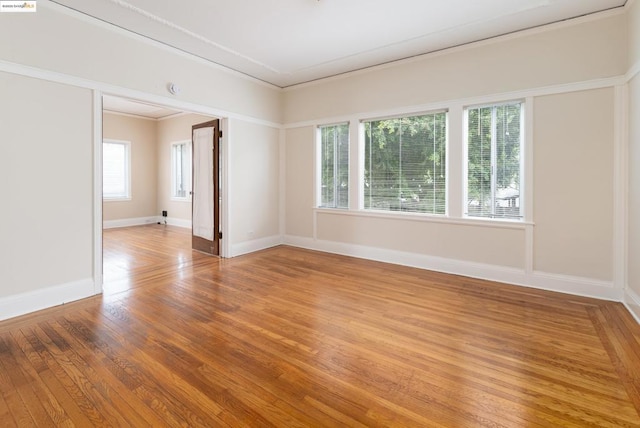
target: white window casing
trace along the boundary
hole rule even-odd
[[[102,147],[103,149],[103,199],[107,201],[127,200],[131,200],[131,142],[118,140],[104,139]]]

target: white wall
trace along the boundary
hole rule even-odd
[[[234,256],[280,244],[281,241],[279,227],[280,188],[279,183],[280,172],[279,163],[279,129],[258,124],[244,123],[239,120],[231,119],[229,125],[229,134],[234,136],[228,147],[229,164],[234,167],[229,172],[229,204],[233,215],[229,218],[232,247],[230,255]]]
[[[536,30],[425,56],[331,79],[298,86],[285,90],[284,122],[289,124],[358,113],[365,114],[392,109],[482,96],[561,84],[566,84],[620,75],[626,73],[627,53],[625,49],[626,23],[624,14],[617,13],[606,18],[553,26],[551,30]]]
[[[640,59],[640,5],[637,0],[627,0],[628,6],[628,10],[626,15],[627,19],[626,27],[628,32],[628,37],[627,41],[628,49],[628,66],[630,67],[637,66]]]
[[[171,198],[171,150],[172,144],[181,141],[191,141],[192,126],[196,124],[202,123],[215,119],[211,117],[194,114],[187,114],[178,117],[157,121],[158,144],[157,195],[157,216],[164,210],[168,211],[169,224],[190,225],[192,218],[192,204],[191,200],[176,200]]]
[[[50,2],[38,2],[38,13],[24,14],[4,14],[0,27],[0,38],[8,42],[0,44],[0,60],[40,68],[113,85],[117,88],[127,88],[145,93],[173,98],[166,89],[169,82],[177,83],[182,89],[179,99],[201,105],[218,108],[227,112],[281,123],[281,100],[280,91],[274,87],[202,61],[121,30],[107,24],[103,24]]]
[[[640,307],[640,263],[637,262],[640,260],[640,171],[638,167],[640,164],[640,75],[637,75],[629,84],[630,106],[629,122],[630,126],[629,139],[629,162],[628,166],[629,176],[628,242],[628,275],[627,279],[629,287],[637,299],[635,305]],[[640,310],[636,313],[640,316]]]
[[[105,200],[103,204],[103,220],[107,226],[111,224],[118,224],[118,221],[137,219],[152,221],[159,214],[157,210],[158,202],[157,197],[158,153],[156,121],[114,114],[104,113],[103,118],[103,138],[130,141],[131,191],[131,200]]]
[[[616,299],[622,296],[622,287],[614,282],[613,243],[614,214],[613,198],[615,130],[614,126],[615,86],[627,68],[626,33],[626,15],[616,12],[540,29],[304,85],[285,90],[286,152],[286,242],[295,245],[567,292]],[[440,218],[372,213],[356,209],[350,211],[314,209],[314,130],[317,125],[346,120],[356,123],[362,119],[442,108],[449,109],[449,195],[451,204],[460,204],[464,182],[451,171],[463,174],[462,108],[468,104],[510,100],[514,98],[527,98],[530,154],[529,163],[530,223],[518,224],[467,219],[459,216]],[[357,137],[352,133],[352,144],[357,144]],[[353,177],[350,185],[359,183]]]
[[[173,143],[191,140],[192,125],[213,120],[213,117],[189,113],[162,120],[155,120],[105,113],[103,117],[103,138],[131,141],[132,198],[126,201],[104,201],[103,206],[103,218],[105,227],[118,227],[124,225],[144,224],[157,221],[163,210],[168,212],[168,223],[190,228],[191,220],[191,200],[179,200],[171,197],[171,150]]]
[[[286,176],[285,180],[286,196],[286,205],[285,214],[286,218],[285,229],[285,234],[289,236],[296,236],[308,238],[312,238],[314,234],[313,208],[314,200],[313,194],[314,180],[314,170],[313,166],[314,154],[314,127],[309,127],[287,129],[285,136],[286,142]]]
[[[613,161],[614,145],[614,90],[610,88],[596,90],[575,92],[535,98],[535,111],[534,148],[535,152],[534,187],[534,220],[535,224],[534,245],[534,268],[538,271],[609,281],[613,280],[613,187],[614,165]]]
[[[0,181],[9,185],[4,193],[0,218],[0,319],[93,294],[93,199],[92,91],[0,72],[0,144],[2,148],[0,159]],[[36,295],[42,289],[48,289],[47,293]]]
[[[627,215],[628,227],[627,284],[628,288],[626,303],[638,319],[640,319],[640,263],[637,263],[640,259],[640,172],[638,166],[640,162],[640,73],[635,74],[629,83],[629,111],[628,122],[629,126],[628,169],[629,176],[628,185],[628,211]],[[628,13],[629,31],[628,45],[629,49],[630,69],[636,73],[640,72],[640,2],[635,0]]]

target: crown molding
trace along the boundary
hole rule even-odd
[[[158,41],[141,35],[93,17],[61,4],[57,3],[53,0],[42,1],[38,2],[38,7],[44,7],[57,12],[96,26],[147,44],[159,49],[170,52],[198,63],[229,74],[234,76],[271,89],[281,89],[280,87],[242,72],[204,58]]]
[[[381,64],[339,74],[294,85],[283,87],[283,91],[287,92],[319,85],[330,82],[370,73],[398,66],[427,60],[441,56],[464,51],[494,44],[506,41],[513,40],[546,32],[569,27],[608,18],[626,13],[626,5],[623,6],[574,18],[543,25],[467,43],[422,54]]]

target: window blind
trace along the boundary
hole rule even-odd
[[[364,122],[365,138],[364,209],[403,211],[436,214],[446,214],[446,131],[447,115],[446,111],[424,115],[368,121]]]
[[[467,149],[467,215],[472,216],[494,218],[521,218],[520,205],[521,137],[522,103],[513,103],[467,109],[468,134]]]
[[[320,136],[320,145],[321,159],[320,163],[321,173],[320,206],[331,208],[348,208],[349,194],[349,124],[338,124],[340,125],[319,126]]]

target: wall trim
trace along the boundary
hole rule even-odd
[[[623,290],[627,282],[628,224],[628,196],[629,176],[628,172],[629,130],[629,106],[628,83],[615,86],[614,101],[614,116],[613,183],[613,246],[613,280],[616,288]]]
[[[286,141],[286,132],[282,127],[279,131],[279,197],[278,201],[279,205],[279,235],[282,236],[285,234],[286,226],[286,198],[287,190],[286,186],[287,164]]]
[[[133,39],[154,47],[207,66],[213,69],[225,72],[231,75],[271,89],[280,89],[280,87],[242,72],[233,69],[188,52],[131,31],[94,17],[53,1],[42,1],[40,6],[45,6],[55,11],[87,23],[103,28],[107,30]]]
[[[148,217],[129,218],[112,220],[104,220],[102,228],[107,229],[155,224],[159,223],[164,224],[165,219],[160,216],[152,216]],[[166,218],[167,225],[190,229],[192,228],[192,224],[191,220],[171,217]]]
[[[365,119],[371,117],[386,117],[415,114],[447,109],[453,105],[463,104],[463,106],[487,104],[498,102],[567,93],[612,87],[625,83],[628,75],[621,75],[584,81],[560,84],[519,90],[495,94],[482,95],[460,99],[450,99],[436,101],[424,104],[404,106],[374,111],[368,111],[314,119],[296,122],[286,123],[281,126],[285,129],[305,127],[328,123],[339,123],[348,122],[354,118]]]
[[[441,56],[464,51],[503,42],[570,27],[607,18],[627,13],[627,9],[623,6],[621,6],[577,17],[542,25],[522,30],[491,37],[429,52],[416,55],[406,58],[368,67],[323,78],[284,87],[281,89],[286,92],[301,89],[365,74],[394,67],[398,65],[411,64],[415,62],[424,61]]]
[[[84,279],[41,289],[29,292],[11,295],[6,297],[0,298],[0,321],[56,306],[93,296],[101,291],[95,291],[93,278],[86,278]]]
[[[189,112],[180,112],[159,118],[155,118],[144,116],[137,114],[127,113],[115,111],[105,109],[102,111],[106,114],[131,118],[156,122],[173,119],[178,117],[183,116],[190,114]]]
[[[93,270],[94,290],[95,294],[102,293],[103,279],[103,227],[102,223],[103,219],[103,164],[102,162],[103,136],[102,92],[94,90],[93,95],[93,157],[93,224]]]
[[[109,220],[103,220],[103,228],[108,229],[126,227],[153,224],[161,221],[162,217],[154,216],[149,217],[127,218],[123,219]]]
[[[39,68],[6,61],[0,59],[0,72],[5,72],[57,83],[99,91],[106,94],[169,107],[178,110],[220,118],[230,117],[247,122],[279,129],[281,124],[269,120],[261,119],[208,106],[165,96],[157,95],[139,90],[122,87],[49,70]]]
[[[632,316],[633,316],[638,324],[640,324],[640,296],[627,286],[625,290],[623,303]]]
[[[352,210],[348,209],[336,209],[332,208],[312,207],[315,216],[320,215],[349,216],[367,218],[380,218],[390,220],[396,220],[459,225],[478,227],[484,227],[498,229],[506,229],[525,230],[527,226],[534,226],[533,222],[465,217],[460,218],[444,215],[435,215],[418,213],[359,209]]]
[[[277,246],[282,244],[282,239],[280,235],[273,236],[237,243],[231,245],[231,253],[230,257],[235,257],[269,248]]]
[[[569,294],[614,301],[621,301],[623,297],[622,290],[615,289],[612,281],[606,281],[595,279],[535,271],[528,273],[522,269],[449,259],[422,254],[349,244],[288,235],[283,238],[283,243],[292,246],[331,253],[441,272],[521,286]]]
[[[638,60],[631,66],[627,72],[624,77],[627,83],[637,76],[637,74],[640,73],[640,60]]]
[[[190,229],[192,228],[192,221],[189,219],[185,219],[170,217],[166,217],[167,225],[173,226]],[[164,221],[163,217],[157,217],[157,221],[162,223]]]
[[[285,91],[292,90],[358,75],[395,66],[399,64],[406,64],[442,55],[466,50],[555,30],[565,28],[622,14],[627,12],[634,0],[627,0],[625,5],[573,18],[545,24],[522,30],[495,36],[409,57],[331,76],[286,86],[279,86],[269,82],[234,69],[214,62],[150,38],[95,18],[54,1],[45,1],[41,3],[50,9],[113,32],[142,42],[159,49],[164,50],[229,74],[266,87]]]
[[[233,153],[233,144],[230,144],[229,135],[233,135],[231,120],[227,119],[221,119],[220,125],[223,135],[219,140],[222,160],[220,162],[221,172],[221,186],[222,191],[220,213],[220,225],[224,238],[220,243],[220,256],[224,258],[231,257],[231,252],[230,243],[233,236],[231,229],[231,216],[233,204],[233,198],[230,197],[230,189],[232,189],[233,183],[231,171],[231,161]]]

